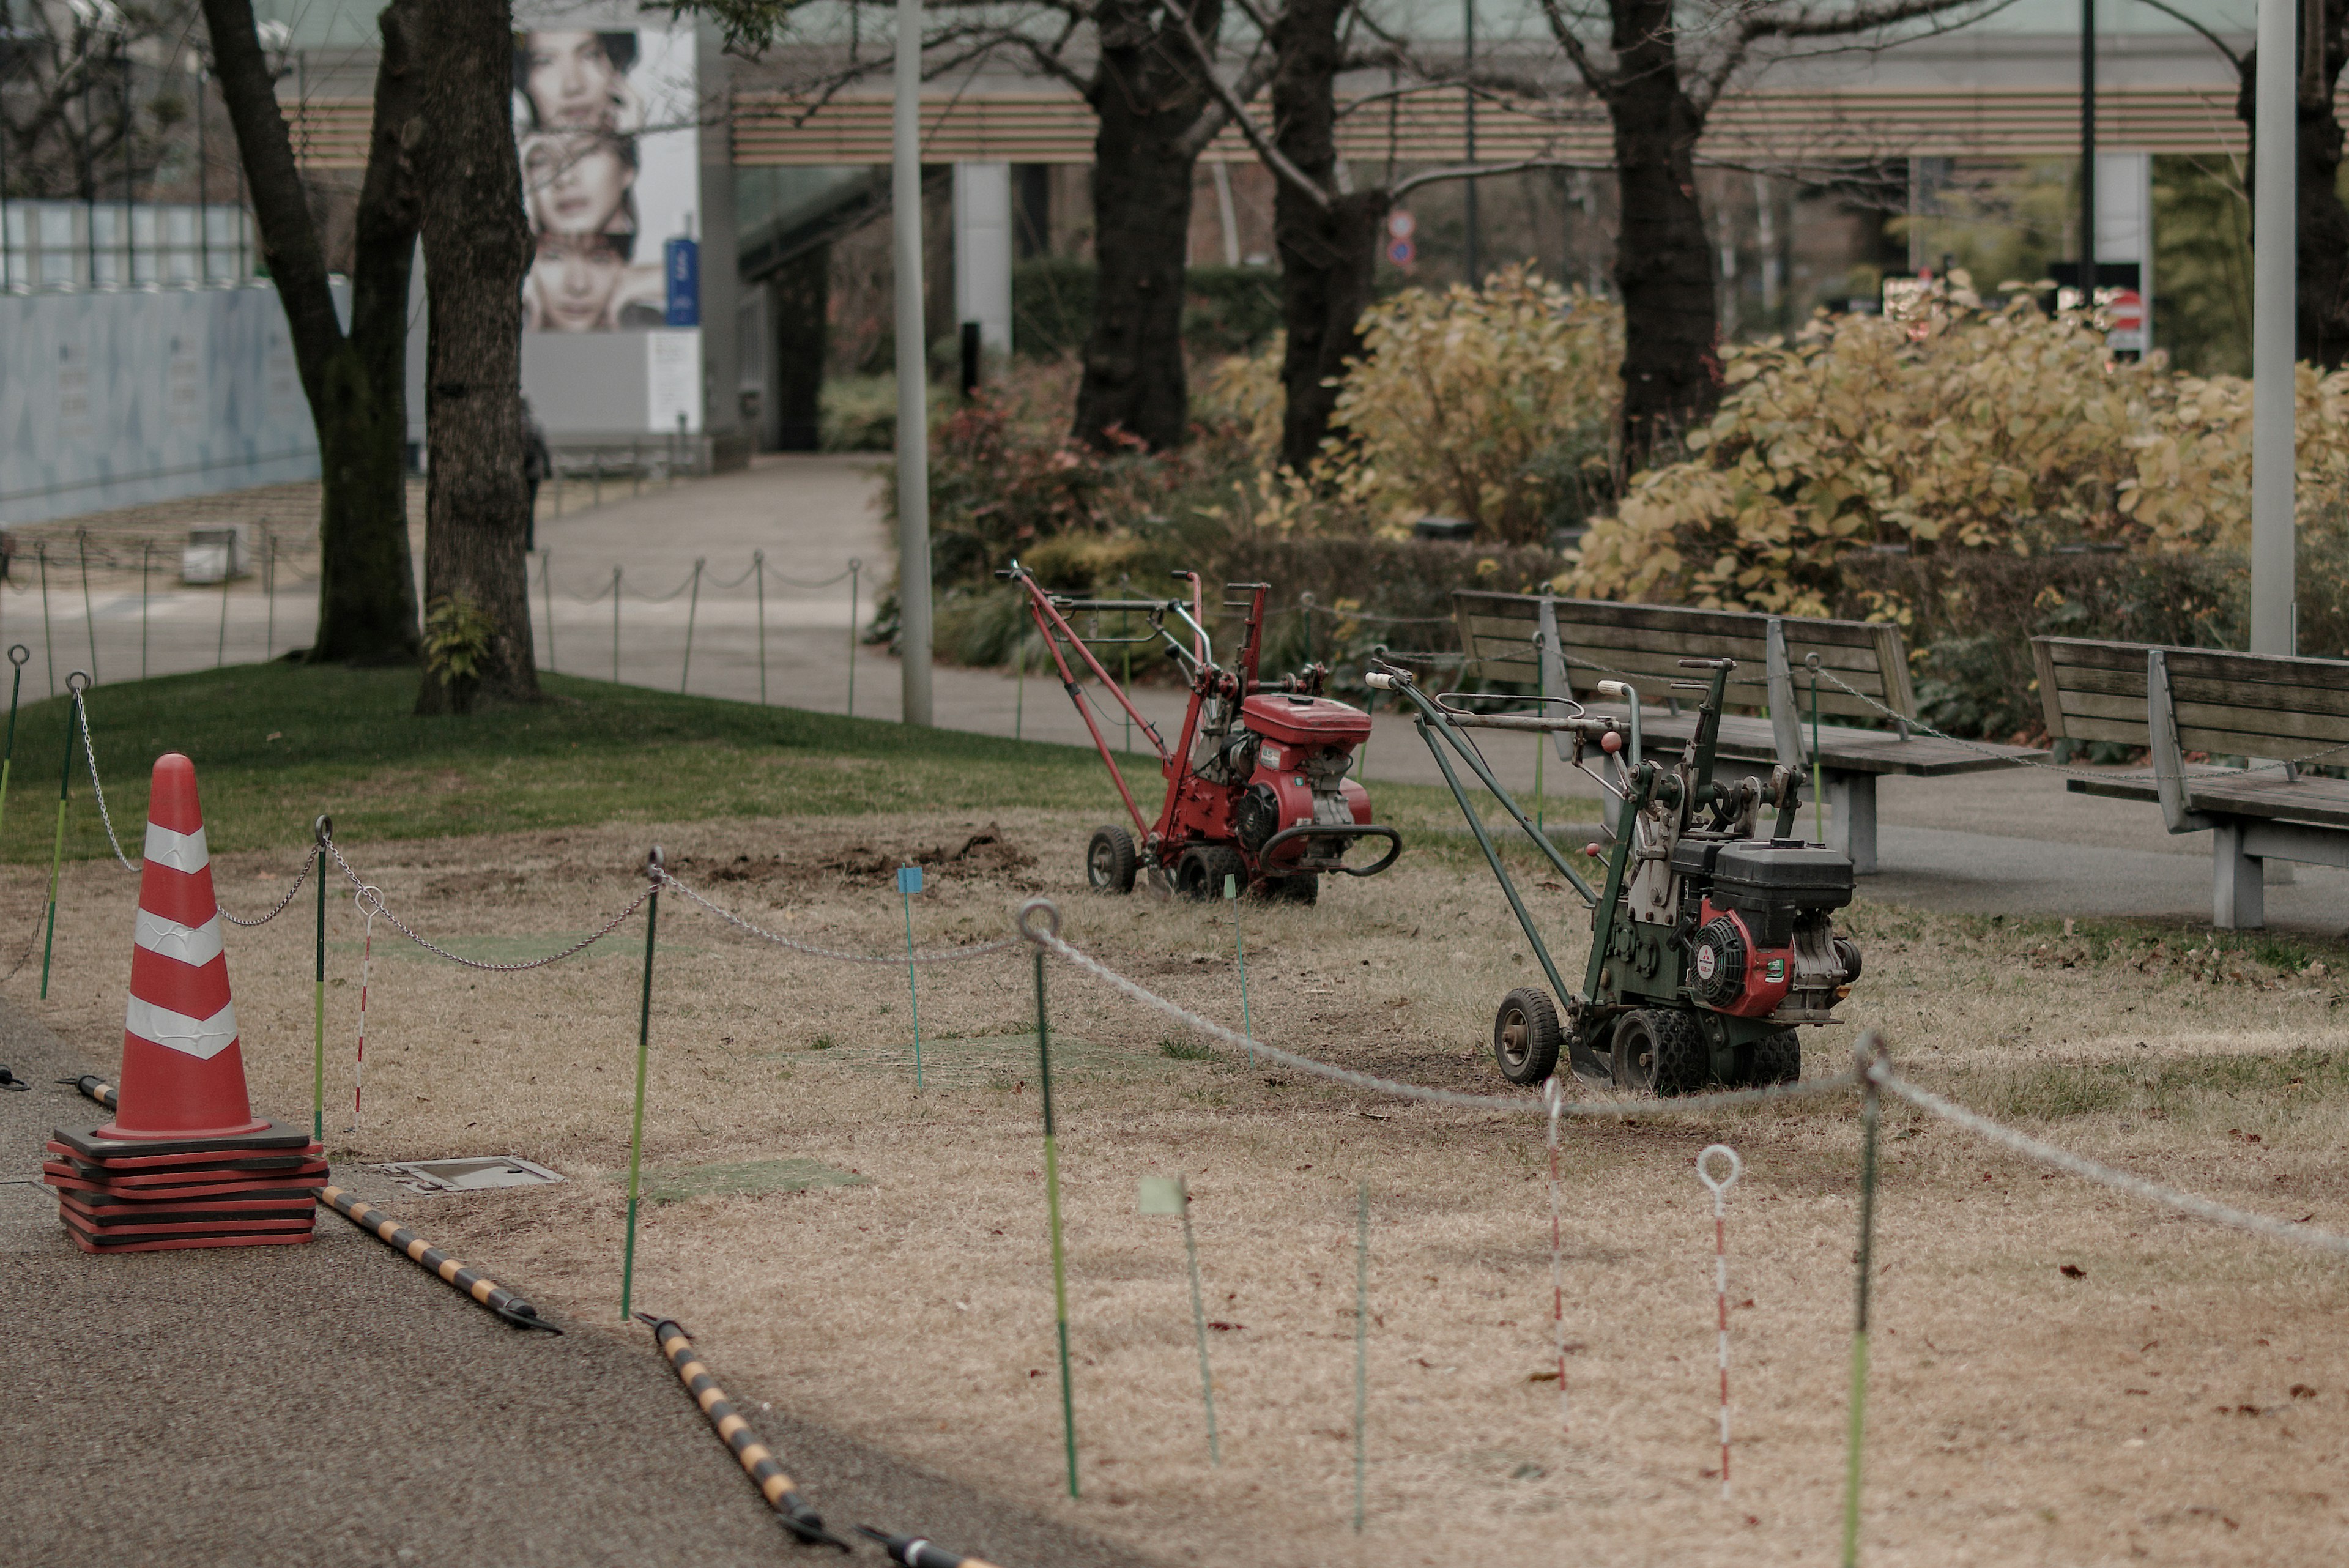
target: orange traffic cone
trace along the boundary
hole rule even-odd
[[[44,1179],[60,1193],[60,1218],[76,1242],[90,1252],[285,1243],[310,1240],[315,1189],[326,1179],[324,1151],[304,1133],[282,1131],[251,1113],[193,767],[187,757],[172,753],[155,764],[115,1119],[84,1134],[57,1129],[48,1146]]]
[[[94,1135],[109,1139],[242,1138],[271,1127],[251,1114],[193,764],[185,755],[167,753],[154,766],[116,1117]]]

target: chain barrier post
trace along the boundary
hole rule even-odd
[[[923,872],[919,864],[899,867],[895,878],[905,912],[909,994],[909,1012],[912,1019],[916,1085],[917,1094],[923,1091],[922,1048],[918,1020],[918,1006],[914,940],[910,910],[910,897],[923,889]]]
[[[1720,1385],[1721,1472],[1722,1499],[1726,1501],[1730,1495],[1731,1412],[1728,1382],[1729,1351],[1729,1327],[1725,1239],[1725,1197],[1742,1173],[1742,1159],[1730,1146],[1716,1144],[1706,1147],[1697,1158],[1696,1171],[1700,1180],[1712,1193],[1716,1230],[1716,1272],[1718,1333],[1717,1354]],[[1725,1177],[1713,1177],[1709,1162],[1718,1155],[1729,1161]]]
[[[690,659],[698,611],[698,591],[705,566],[705,559],[698,556],[692,569],[688,607],[688,619],[680,679],[679,694],[685,695],[689,679]]]
[[[43,963],[39,996],[45,1001],[48,992],[63,846],[71,774],[71,757],[78,736],[82,692],[88,682],[87,674],[77,670],[67,675],[67,686],[70,696],[55,834],[43,951]]]
[[[85,626],[92,682],[96,683],[99,668],[95,643],[95,623],[88,572],[86,529],[77,529],[77,548],[82,591],[85,603]]]
[[[762,707],[768,704],[764,596],[764,587],[766,576],[762,550],[754,550],[752,560],[752,573],[756,587],[756,616],[760,702]]]
[[[640,1010],[639,1047],[636,1066],[628,1185],[628,1196],[620,1317],[623,1324],[630,1320],[634,1262],[640,1185],[641,1151],[648,1050],[650,1001],[652,992],[659,883],[665,867],[662,851],[657,844],[649,851],[644,869],[653,886],[647,902],[647,927]]]
[[[36,541],[36,561],[39,570],[46,670],[51,698],[57,694],[57,678],[55,672],[55,659],[45,541]]]
[[[622,567],[614,566],[612,582],[613,613],[612,658],[612,682],[616,685],[620,678],[620,610],[622,582]]]
[[[1857,1064],[1862,1081],[1862,1156],[1854,1326],[1852,1347],[1841,1563],[1844,1568],[1857,1568],[1869,1325],[1868,1321],[1881,1092],[1874,1073],[1885,1059],[1881,1035],[1870,1030],[1857,1044]]]
[[[1043,947],[1038,944],[1033,955],[1047,1200],[1063,1411],[1068,1492],[1073,1500],[1081,1495],[1071,1373],[1065,1262],[1061,1212],[1056,1129],[1050,1052],[1049,1027]],[[1050,929],[1057,936],[1059,922],[1057,909],[1045,899],[1031,900],[1020,912],[1020,929],[1028,931],[1027,918],[1031,911],[1049,911]]]
[[[1367,1289],[1369,1210],[1367,1179],[1358,1179],[1357,1230],[1357,1292],[1354,1434],[1354,1495],[1353,1531],[1358,1535],[1363,1532],[1365,1509],[1367,1384]]]
[[[314,1024],[314,1140],[323,1143],[323,1090],[326,1007],[326,881],[325,859],[332,833],[331,816],[322,814],[314,820],[314,859],[316,875],[316,910],[315,927]]]
[[[853,717],[858,639],[858,618],[861,559],[853,557],[848,562],[852,592],[848,645],[848,670],[846,714]]]
[[[553,589],[551,571],[551,549],[540,551],[543,596],[544,604],[548,649],[547,668],[550,673],[556,673],[556,657]],[[557,501],[559,506],[560,488],[558,480]]]
[[[150,568],[152,545],[152,541],[142,541],[141,566],[141,615],[140,678],[143,681],[149,676],[149,640],[150,600]]]
[[[1224,886],[1224,897],[1232,909],[1240,995],[1243,1012],[1243,1035],[1253,1041],[1246,975],[1244,939],[1242,933],[1236,877],[1227,873]],[[1249,1061],[1252,1066],[1256,1059],[1252,1045],[1249,1052]]]
[[[1824,827],[1824,797],[1820,744],[1820,709],[1819,688],[1820,657],[1816,651],[1806,655],[1806,662],[1811,673],[1812,722],[1811,770],[1814,790],[1815,828],[1820,844],[1827,842]]]
[[[1555,1073],[1544,1085],[1544,1097],[1547,1113],[1548,1190],[1552,1224],[1551,1269],[1553,1287],[1553,1324],[1562,1440],[1570,1434],[1566,1371],[1567,1347],[1563,1314],[1562,1213],[1558,1164],[1559,1126],[1563,1104],[1563,1090]]]
[[[348,1131],[357,1134],[362,1111],[364,1056],[371,973],[372,925],[376,913],[382,909],[380,890],[363,885],[354,895],[355,905],[364,917],[361,986],[358,1003],[357,1052],[355,1064],[353,1116]]]
[[[24,667],[29,659],[29,649],[21,643],[8,647],[7,659],[13,667],[11,696],[5,752],[0,752],[0,825],[4,825],[9,776],[13,763],[13,753]]]

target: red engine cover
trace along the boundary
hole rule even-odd
[[[1366,741],[1371,733],[1371,717],[1362,711],[1329,699],[1261,693],[1246,699],[1242,706],[1242,720],[1249,730],[1278,744],[1319,747],[1346,747]]]
[[[1764,950],[1755,946],[1751,929],[1737,911],[1717,909],[1707,898],[1702,901],[1699,930],[1724,917],[1735,926],[1743,940],[1745,957],[1743,990],[1734,997],[1715,1006],[1721,1012],[1735,1016],[1752,1018],[1764,1017],[1777,1010],[1791,988],[1795,959],[1793,948]],[[1713,954],[1701,944],[1696,956],[1699,980],[1712,980],[1702,966]]]

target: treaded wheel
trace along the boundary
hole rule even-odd
[[[1096,829],[1088,846],[1086,867],[1089,885],[1094,891],[1130,894],[1134,887],[1139,862],[1132,836],[1123,827],[1109,826]]]
[[[1676,1010],[1640,1009],[1628,1013],[1616,1028],[1613,1049],[1613,1075],[1617,1087],[1667,1096],[1692,1091],[1704,1081],[1708,1058],[1699,1024],[1692,1015]]]
[[[1750,1069],[1745,1075],[1747,1083],[1758,1086],[1796,1082],[1801,1077],[1802,1048],[1797,1030],[1785,1029],[1755,1040],[1750,1046]]]
[[[1504,998],[1496,1012],[1493,1033],[1494,1054],[1502,1075],[1513,1084],[1534,1085],[1547,1080],[1554,1072],[1562,1044],[1562,1033],[1553,1002],[1546,992],[1531,987],[1514,990]]]
[[[1175,892],[1182,897],[1202,900],[1221,898],[1226,876],[1237,878],[1246,874],[1242,860],[1237,850],[1216,847],[1194,847],[1184,851],[1177,860],[1174,875]]]

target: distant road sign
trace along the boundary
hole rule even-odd
[[[1416,254],[1414,243],[1407,237],[1392,240],[1386,250],[1387,258],[1393,264],[1400,266],[1410,266],[1414,264]]]
[[[1415,234],[1415,217],[1407,211],[1399,210],[1390,213],[1387,220],[1388,234],[1394,239],[1408,239]]]

